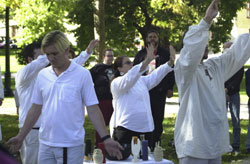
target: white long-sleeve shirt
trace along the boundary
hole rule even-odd
[[[20,105],[19,110],[19,127],[20,129],[23,125],[29,110],[32,104],[31,101],[33,91],[37,76],[39,72],[49,64],[49,62],[46,56],[47,55],[40,55],[37,59],[28,64],[24,67],[18,71],[16,78],[16,88],[19,100]],[[72,60],[78,64],[82,64],[91,56],[85,51],[84,51],[78,56]],[[35,127],[40,127],[40,117],[34,126]]]
[[[1,72],[1,66],[0,68],[0,98],[3,99],[4,97],[4,90],[2,81]]]
[[[176,63],[174,71],[179,94],[180,109],[175,124],[175,144],[178,158],[189,156],[204,159],[211,159],[219,157],[220,155],[229,151],[229,134],[227,114],[225,99],[224,83],[235,73],[239,70],[250,57],[250,34],[243,34],[238,38],[228,51],[218,57],[210,58],[201,65],[201,60],[203,56],[205,48],[208,42],[210,24],[209,26],[203,19],[199,25],[191,26],[184,39],[184,46]]]
[[[114,112],[111,118],[110,124],[111,134],[114,127],[121,126],[133,131],[140,132],[150,132],[154,130],[154,124],[151,111],[150,104],[149,90],[156,86],[167,74],[173,70],[173,68],[169,67],[167,63],[162,65],[155,70],[150,74],[146,76],[140,76],[145,72],[140,72],[141,64],[136,65],[123,76],[118,77],[112,81],[111,86],[111,92],[113,96],[113,102]]]

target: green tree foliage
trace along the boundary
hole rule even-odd
[[[177,50],[181,50],[183,35],[190,25],[198,23],[205,13],[206,9],[212,0],[127,0],[123,1],[113,0],[105,0],[105,29],[106,41],[105,43],[107,48],[113,48],[115,55],[127,55],[134,56],[137,51],[135,44],[139,41],[134,39],[138,37],[145,41],[147,31],[154,29],[158,30],[160,34],[160,42],[163,46],[167,47],[169,43],[175,46]],[[5,6],[7,2],[12,3],[13,8],[18,25],[22,29],[17,39],[19,44],[24,45],[43,37],[48,32],[56,29],[65,32],[73,32],[77,40],[77,46],[80,50],[86,48],[90,40],[94,39],[94,0],[13,0],[3,1]],[[209,46],[217,53],[221,44],[229,39],[233,24],[232,21],[235,18],[237,11],[244,7],[249,0],[220,0],[219,8],[220,14],[211,28],[212,34],[212,39]],[[75,30],[70,31],[65,28],[65,22],[78,25]],[[3,11],[4,7],[1,4],[0,11]]]
[[[135,37],[139,35],[145,42],[146,33],[151,29],[155,29],[159,31],[160,35],[161,44],[166,47],[170,43],[174,45],[179,51],[182,46],[182,39],[189,26],[193,24],[197,24],[204,15],[207,8],[211,1],[212,0],[135,0],[118,1],[116,0],[106,0],[105,12],[106,30],[106,45],[109,47],[113,47],[119,55],[134,55],[137,50],[135,48]],[[216,21],[211,28],[212,34],[212,39],[210,42],[210,47],[217,53],[221,44],[229,39],[233,24],[232,21],[235,18],[237,11],[244,7],[248,0],[221,0],[219,8],[220,10],[220,14]],[[82,23],[92,18],[86,16],[92,7],[92,0],[84,1],[86,0],[78,0],[79,4],[86,4],[81,6],[80,12],[77,13],[78,17],[77,22],[79,24],[84,24],[86,29],[86,23]],[[89,35],[93,33],[88,33],[89,26],[84,33]],[[84,37],[76,33],[80,40]],[[93,26],[90,22],[88,25]],[[94,27],[90,27],[91,30]],[[84,35],[85,39],[86,35]]]
[[[16,11],[15,16],[15,18],[19,27],[21,28],[21,31],[19,36],[17,36],[18,44],[23,45],[28,44],[43,37],[47,33],[53,30],[57,30],[66,31],[65,27],[64,27],[65,10],[59,8],[59,1],[55,1],[33,0],[24,0]]]

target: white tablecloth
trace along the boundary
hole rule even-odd
[[[174,164],[173,162],[166,159],[161,160],[163,161],[156,162],[153,157],[150,157],[150,155],[148,161],[139,160],[141,161],[138,163],[134,163],[137,164]],[[132,161],[133,157],[131,155],[127,160],[119,161],[112,161],[106,160],[106,164],[129,164],[133,163]],[[83,164],[92,164],[95,162],[91,161],[84,161]]]

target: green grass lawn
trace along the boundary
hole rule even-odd
[[[164,130],[162,138],[162,146],[165,150],[164,153],[164,158],[166,158],[172,161],[176,164],[178,164],[179,163],[175,152],[175,149],[169,146],[168,147],[168,142],[173,138],[175,117],[167,117],[169,118],[165,118],[163,125],[164,125]],[[14,115],[0,115],[0,121],[2,128],[3,141],[2,142],[4,143],[10,138],[18,133],[18,116]],[[223,155],[223,162],[221,163],[226,164],[237,163],[245,159],[250,157],[250,155],[248,155],[244,154],[244,151],[247,132],[248,120],[241,120],[241,128],[242,126],[241,135],[241,153],[237,156],[232,156],[231,154],[227,154]],[[86,121],[84,126],[86,131],[85,139],[91,139],[92,147],[93,147],[94,140],[94,136],[95,132],[93,127],[88,118],[86,116]],[[231,120],[229,120],[230,126],[230,130],[229,130],[231,138],[232,138],[232,129]]]

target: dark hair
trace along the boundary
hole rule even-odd
[[[34,42],[30,44],[25,47],[20,54],[23,55],[24,55],[24,56],[26,60],[26,65],[28,62],[28,57],[32,57],[30,58],[34,59],[34,50],[36,49],[40,49],[41,47],[41,43],[39,42]]]
[[[70,53],[72,54],[72,59],[75,58],[76,55],[75,54],[74,50],[70,49],[69,52]]]
[[[147,33],[147,38],[150,33],[155,33],[159,38],[159,35],[158,31],[157,31],[153,29],[151,31],[150,29]]]
[[[123,59],[127,57],[128,56],[118,56],[115,60],[113,65],[114,71],[114,78],[119,77],[117,76],[121,76],[119,71],[118,68],[118,67],[122,67],[123,65]]]
[[[114,51],[110,48],[106,49],[104,51],[104,57],[106,53],[108,51],[112,51],[112,52]]]

